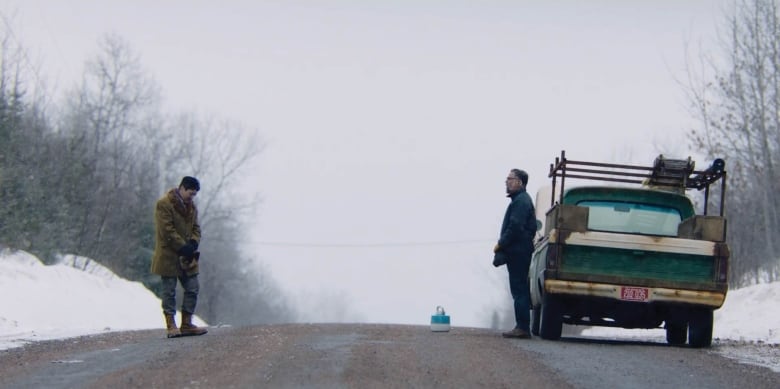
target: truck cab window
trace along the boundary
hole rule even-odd
[[[610,201],[582,201],[576,205],[589,208],[587,230],[665,236],[677,236],[678,226],[682,219],[680,212],[674,208],[648,204]]]

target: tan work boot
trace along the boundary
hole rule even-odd
[[[502,333],[502,336],[506,338],[510,338],[527,339],[531,338],[531,334],[519,328],[516,328],[512,330],[507,332]]]
[[[176,324],[174,315],[170,314],[164,314],[166,323],[166,332],[167,338],[172,338],[182,336]]]
[[[192,314],[183,312],[181,313],[182,321],[180,329],[181,336],[194,336],[206,334],[209,331],[205,328],[198,327],[192,324]]]

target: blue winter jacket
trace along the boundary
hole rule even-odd
[[[501,229],[500,237],[498,242],[499,250],[508,254],[510,260],[518,258],[529,257],[533,251],[533,241],[536,231],[536,220],[534,207],[531,199],[525,189],[523,189],[511,196],[511,201],[507,208],[503,221]]]

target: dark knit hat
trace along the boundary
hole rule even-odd
[[[198,180],[194,177],[188,176],[184,176],[180,184],[180,187],[184,187],[186,189],[193,189],[197,191],[201,190],[200,189],[200,185]]]

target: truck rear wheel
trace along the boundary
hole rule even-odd
[[[545,294],[542,300],[542,304],[540,310],[540,335],[543,339],[552,340],[556,340],[560,339],[562,331],[562,320],[560,302],[557,298],[549,294]]]
[[[537,306],[532,308],[531,315],[531,323],[530,327],[532,335],[539,336],[540,334],[540,324],[541,312],[541,308]]]
[[[666,339],[668,344],[675,345],[681,345],[686,342],[687,332],[687,326],[685,322],[669,322],[667,321],[665,326],[666,330]]]
[[[688,325],[688,342],[691,347],[702,348],[711,346],[713,325],[713,310],[704,308],[693,311],[690,317]]]

